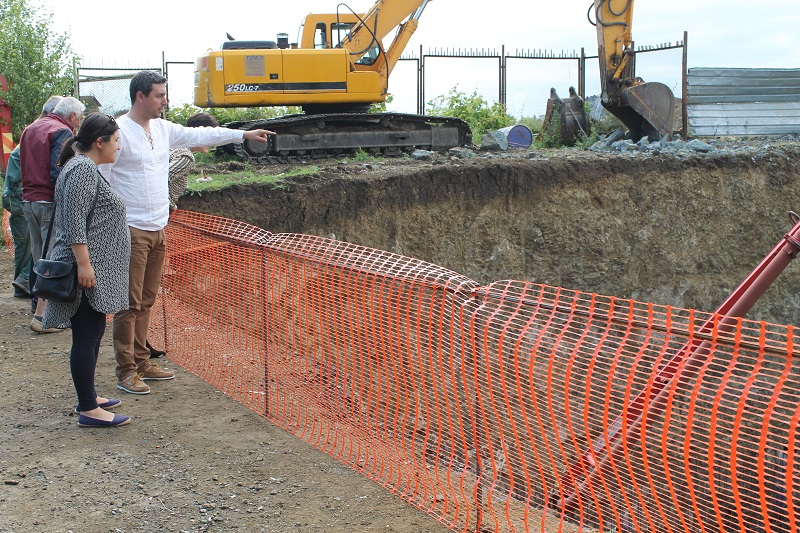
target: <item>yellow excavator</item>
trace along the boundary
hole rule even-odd
[[[651,141],[659,140],[670,135],[673,129],[675,100],[672,92],[666,85],[656,82],[646,82],[635,76],[635,55],[631,31],[634,0],[594,0],[587,15],[591,24],[596,26],[602,95],[601,99],[602,105],[628,128],[628,138],[637,141],[645,136]],[[590,133],[590,123],[584,110],[583,101],[576,93],[570,86],[570,97],[561,99],[552,88],[543,123],[548,124],[555,120],[560,120],[561,142],[570,143]]]
[[[664,83],[646,82],[635,76],[635,56],[631,30],[631,24],[634,4],[633,0],[594,0],[589,12],[594,12],[594,21],[589,17],[590,22],[596,26],[602,92],[601,99],[602,105],[625,125],[629,131],[628,137],[635,141],[645,136],[652,141],[661,139],[670,135],[673,129],[675,104],[675,99],[671,90]]]
[[[429,0],[378,0],[367,13],[310,14],[305,18],[299,43],[289,43],[288,34],[277,34],[277,41],[238,41],[231,38],[217,51],[211,51],[197,60],[195,73],[194,104],[203,107],[301,106],[305,114],[287,115],[280,118],[225,124],[229,127],[245,129],[265,128],[277,132],[268,143],[245,143],[233,145],[235,151],[245,159],[262,163],[354,153],[359,150],[388,155],[397,155],[419,149],[442,150],[471,143],[471,130],[465,121],[456,118],[394,113],[367,113],[371,104],[384,102],[388,95],[388,78],[414,31]],[[392,32],[396,32],[386,47],[383,41]]]

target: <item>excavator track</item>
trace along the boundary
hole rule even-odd
[[[437,151],[470,144],[472,140],[471,130],[466,122],[457,118],[395,113],[330,113],[332,114],[288,115],[280,118],[227,123],[225,127],[245,130],[266,129],[277,133],[266,143],[246,142],[229,145],[230,149],[245,161],[258,164],[271,164],[309,161],[354,154],[362,150],[373,155],[395,156],[421,149]]]

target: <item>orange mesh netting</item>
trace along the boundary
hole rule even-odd
[[[3,209],[2,212],[2,226],[4,243],[8,251],[13,257],[14,253],[14,242],[13,237],[11,233],[10,226],[10,214],[7,210]]]
[[[153,313],[151,340],[163,342],[173,360],[242,403],[458,531],[751,532],[796,532],[800,523],[800,454],[798,444],[800,373],[794,328],[714,315],[516,281],[501,281],[482,287],[462,275],[408,257],[309,235],[273,234],[244,223],[177,210],[167,227],[168,257],[160,296]]]

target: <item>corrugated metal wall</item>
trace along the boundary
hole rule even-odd
[[[688,115],[690,136],[750,136],[800,134],[800,69],[748,69],[726,68],[690,68],[688,72]]]

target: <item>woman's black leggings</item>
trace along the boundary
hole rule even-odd
[[[73,381],[78,397],[78,407],[80,411],[87,411],[97,408],[95,381],[95,374],[100,346],[106,328],[106,315],[96,311],[92,308],[85,294],[83,294],[79,308],[71,318],[72,336],[72,345],[70,357],[70,367]]]

